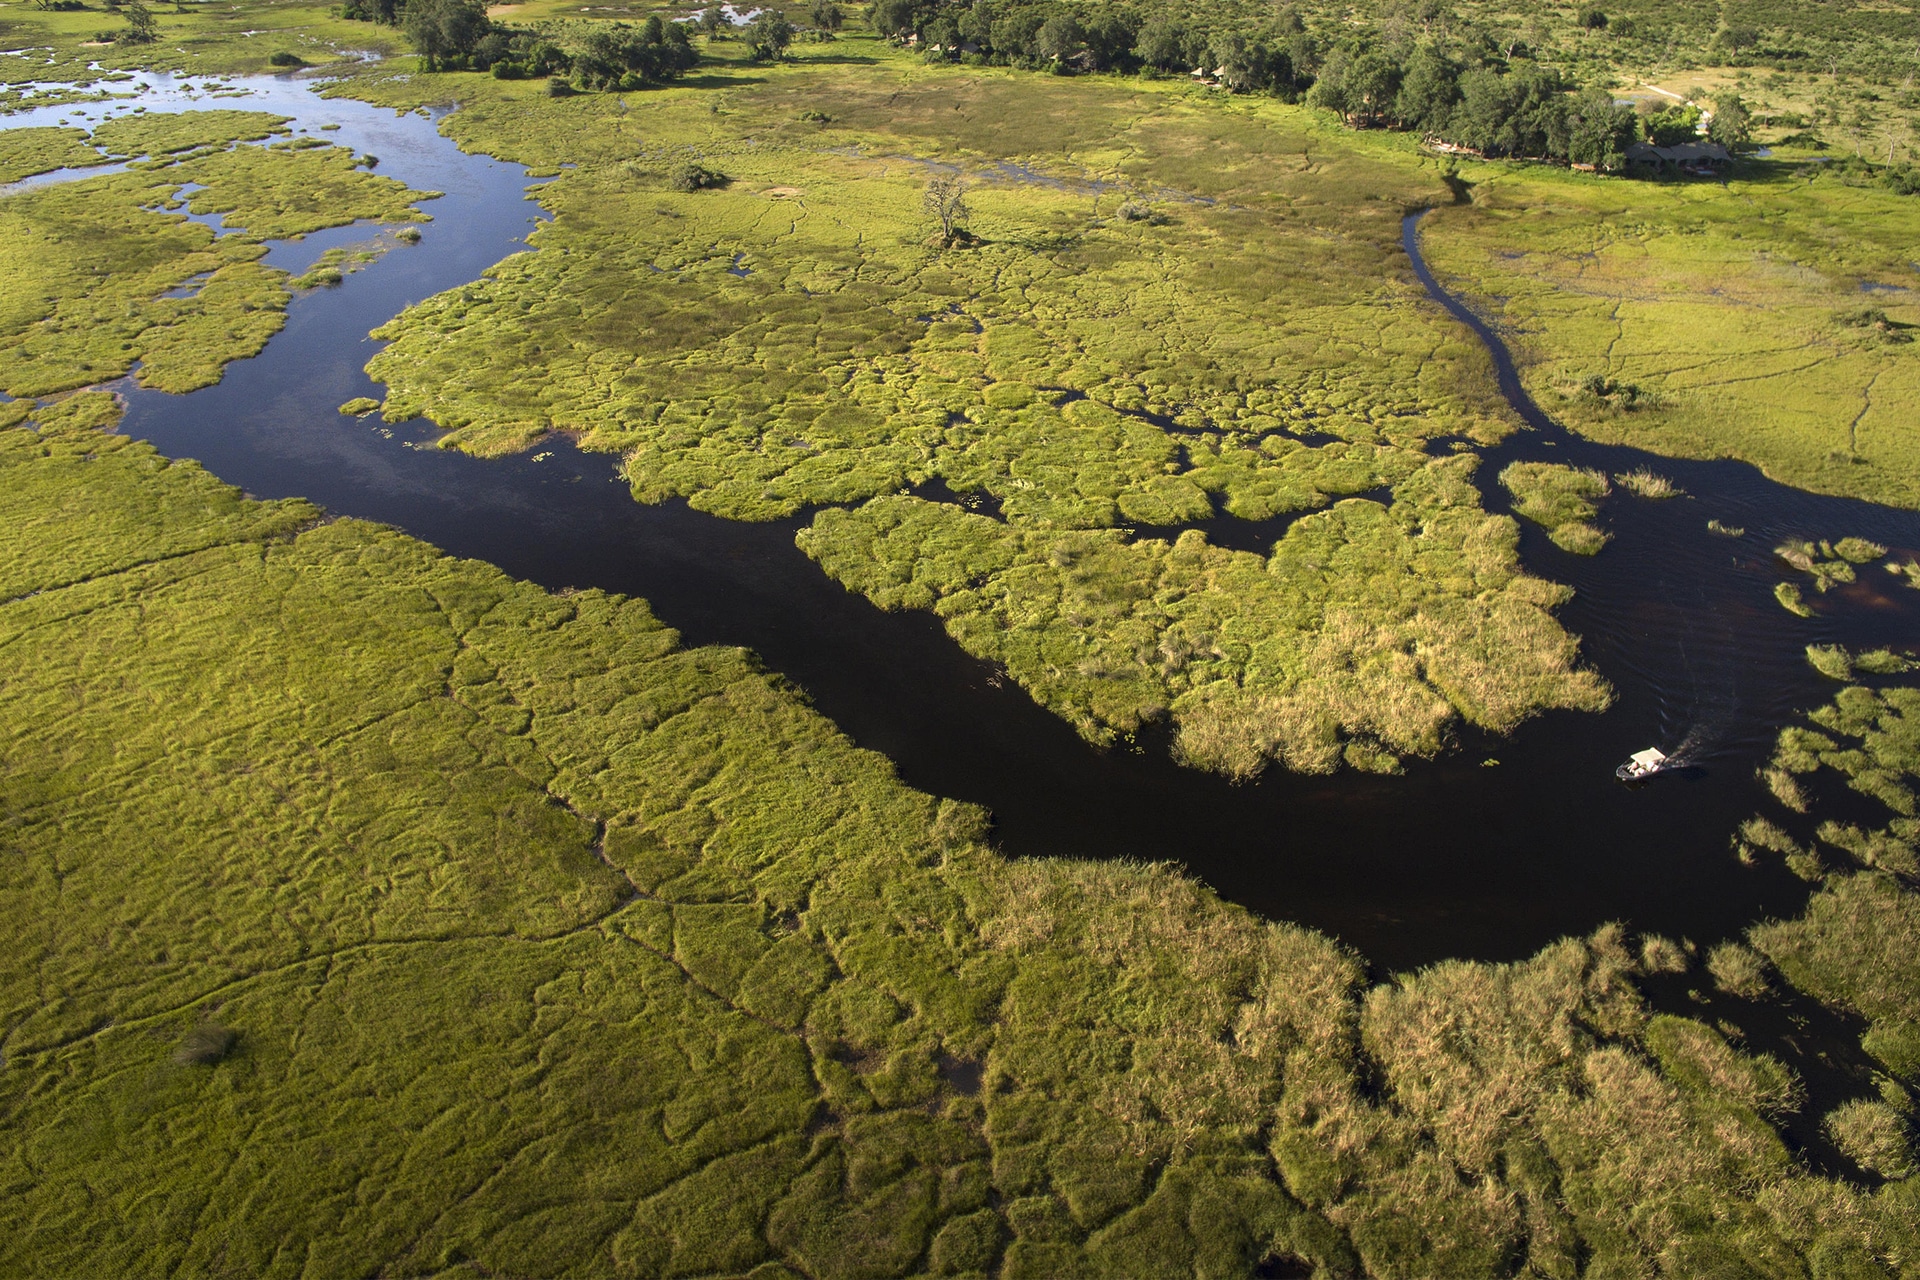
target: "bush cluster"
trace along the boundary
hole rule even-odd
[[[578,89],[630,90],[676,78],[699,61],[685,27],[653,16],[637,26],[622,22],[581,24],[577,35],[557,39],[548,32],[512,28],[489,20],[479,0],[352,0],[340,11],[345,18],[399,25],[430,70],[490,71],[496,78],[508,80],[570,75]]]
[[[1099,7],[1076,13],[1025,0],[976,0],[973,4],[924,0],[876,0],[868,16],[878,34],[901,40],[913,39],[937,59],[967,59],[1065,74],[1108,71],[1183,73],[1197,69],[1216,75],[1234,92],[1270,91],[1294,101],[1311,81],[1318,48],[1296,15],[1283,14],[1268,37],[1168,18],[1145,20],[1130,9]]]

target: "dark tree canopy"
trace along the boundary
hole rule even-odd
[[[752,57],[760,61],[774,61],[784,56],[793,39],[794,31],[788,19],[777,9],[764,9],[747,28],[747,37]]]
[[[480,0],[408,0],[401,14],[401,28],[430,71],[451,65],[463,65],[489,30],[489,22]]]

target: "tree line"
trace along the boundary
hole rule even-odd
[[[1381,127],[1412,131],[1489,156],[1554,158],[1604,169],[1623,168],[1628,149],[1641,140],[1666,147],[1700,138],[1704,119],[1707,138],[1730,149],[1748,141],[1752,120],[1743,102],[1733,94],[1721,95],[1710,118],[1694,104],[1680,104],[1645,117],[1598,86],[1581,90],[1557,70],[1523,57],[1457,57],[1435,43],[1419,44],[1398,58],[1386,47],[1355,42],[1332,50],[1306,97],[1309,104],[1334,109],[1353,127]]]
[[[1055,0],[874,0],[868,15],[877,33],[921,47],[932,59],[979,61],[1069,74],[1094,72],[1201,73],[1235,93],[1267,93],[1337,111],[1350,127],[1408,130],[1489,156],[1551,158],[1608,170],[1624,167],[1627,150],[1641,140],[1667,145],[1698,137],[1703,114],[1690,104],[1644,117],[1600,87],[1581,89],[1556,69],[1535,59],[1526,45],[1473,27],[1439,27],[1445,37],[1410,35],[1408,26],[1317,36],[1290,10],[1282,10],[1256,34],[1163,18],[1143,19],[1133,10],[1109,5],[1065,9]],[[1705,131],[1729,149],[1747,140],[1751,118],[1738,98],[1728,95],[1718,101]],[[1593,9],[1581,21],[1602,29],[1609,19]]]
[[[480,0],[350,0],[341,13],[346,18],[398,25],[430,70],[490,71],[498,79],[565,76],[579,89],[631,90],[677,78],[698,64],[699,57],[683,24],[665,22],[656,14],[637,26],[623,22],[586,23],[558,38],[539,31],[512,28],[489,19]]]

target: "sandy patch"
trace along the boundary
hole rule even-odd
[[[503,3],[489,6],[485,11],[486,15],[489,19],[498,19],[508,14],[518,11],[525,6],[521,3]]]
[[[774,186],[766,189],[763,194],[773,199],[801,198],[804,194],[802,189],[790,186]]]

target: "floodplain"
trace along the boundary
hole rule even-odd
[[[1783,491],[1735,463],[1670,461],[1523,427],[1477,337],[1431,303],[1400,247],[1403,215],[1453,198],[1438,166],[1398,139],[1345,135],[1305,110],[1168,89],[929,68],[851,37],[760,68],[722,44],[684,88],[549,98],[538,85],[372,67],[329,90],[404,109],[459,102],[439,124],[466,148],[531,167],[549,222],[494,270],[385,304],[379,281],[503,245],[508,218],[443,260],[405,245],[308,297],[294,286],[381,225],[463,235],[397,164],[391,185],[326,145],[281,149],[208,133],[189,158],[0,198],[88,197],[119,248],[101,289],[21,289],[7,323],[30,389],[0,406],[6,545],[7,918],[32,951],[4,973],[9,1266],[28,1272],[749,1275],[1903,1274],[1920,1248],[1913,1229],[1913,693],[1896,660],[1914,593],[1912,513]],[[1666,628],[1718,579],[1763,695],[1699,747],[1708,782],[1759,813],[1680,858],[1802,888],[1752,929],[1674,936],[1599,919],[1512,962],[1431,957],[1392,975],[1309,923],[1269,923],[1166,864],[1005,854],[988,810],[910,784],[738,643],[685,645],[644,601],[557,579],[555,592],[290,496],[262,503],[113,429],[205,443],[220,479],[352,495],[551,462],[606,450],[636,500],[797,541],[786,566],[943,629],[1106,759],[1172,752],[1171,770],[1377,789],[1500,776],[1500,757],[1586,736],[1710,729],[1719,671],[1676,678]],[[356,370],[313,415],[219,397],[319,348],[302,315],[386,319],[372,367],[387,421],[335,414],[371,388]],[[253,268],[252,296],[190,331],[191,360],[166,364],[167,299],[211,252]],[[976,245],[933,246],[918,191],[943,166],[972,174]],[[64,223],[30,202],[6,243],[23,263]],[[1546,541],[1568,512],[1614,542],[1577,560]],[[1842,1039],[1809,1054],[1767,1031],[1783,1010]],[[114,348],[78,313],[97,293],[129,312]],[[1665,591],[1657,658],[1622,647]],[[669,175],[691,155],[729,182],[677,193]],[[323,416],[356,465],[329,476],[326,435],[287,438]],[[478,455],[470,470],[402,462],[450,446]],[[1774,583],[1806,584],[1807,620],[1771,603]],[[545,537],[531,505],[490,546]],[[516,497],[568,511],[566,476]],[[1672,476],[1677,501],[1626,479]],[[1421,239],[1444,265],[1444,216]],[[195,132],[180,119],[128,146]]]

